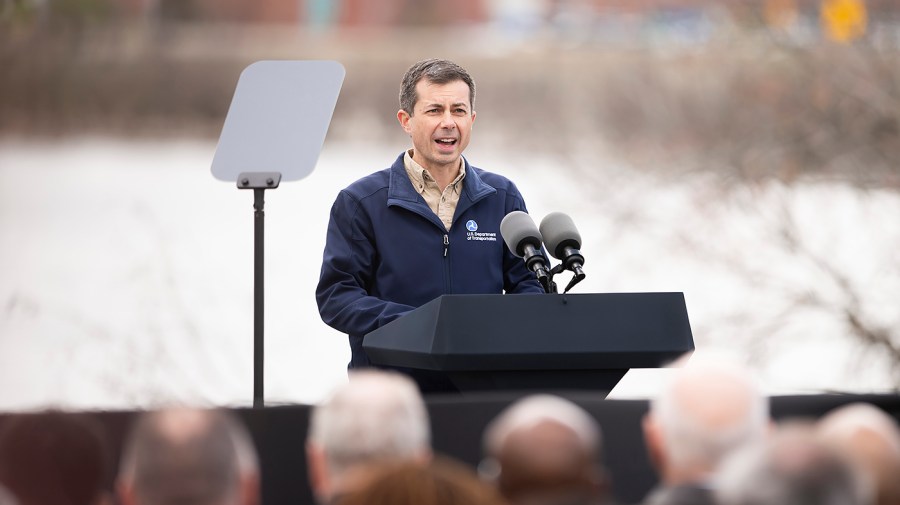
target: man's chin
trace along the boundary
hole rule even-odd
[[[439,149],[433,151],[435,159],[439,160],[443,163],[451,163],[459,159],[461,153],[456,149],[451,150],[445,150]]]
[[[460,156],[458,155],[449,156],[441,155],[433,155],[428,161],[429,165],[433,167],[445,167],[450,166],[452,167],[459,163]]]

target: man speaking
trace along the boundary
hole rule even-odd
[[[521,260],[510,252],[500,235],[500,222],[509,212],[526,210],[523,198],[512,181],[471,165],[462,155],[469,142],[476,115],[474,110],[475,84],[466,70],[448,60],[428,59],[412,65],[402,79],[397,117],[402,129],[412,138],[412,148],[400,154],[391,167],[358,180],[340,192],[331,210],[320,278],[316,292],[320,315],[326,324],[349,335],[352,356],[348,368],[372,367],[362,346],[364,335],[443,294],[544,293],[543,288]],[[442,374],[420,370],[401,370],[414,378],[423,392],[456,391]]]

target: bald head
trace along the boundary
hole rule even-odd
[[[132,505],[217,505],[246,504],[257,489],[247,490],[242,487],[246,478],[255,478],[257,471],[256,455],[246,431],[234,418],[224,412],[212,410],[173,409],[144,414],[138,421],[127,443],[120,472],[119,482],[124,501]]]
[[[495,467],[486,469],[495,480],[499,490],[509,501],[520,502],[536,496],[548,497],[577,494],[594,497],[600,495],[604,488],[604,473],[598,463],[601,439],[600,430],[595,420],[578,406],[561,398],[548,395],[534,395],[521,400],[509,407],[489,425],[485,433],[485,452]]]
[[[745,444],[762,441],[768,427],[768,402],[761,394],[748,370],[739,364],[723,356],[711,355],[677,362],[669,381],[651,404],[650,411],[645,421],[645,437],[653,459],[658,466],[664,480],[671,484],[704,479],[726,455]]]
[[[878,505],[900,505],[900,431],[894,419],[881,410],[869,404],[856,403],[841,407],[829,413],[820,420],[817,427],[822,439],[832,447],[849,457],[860,475],[868,492]]]

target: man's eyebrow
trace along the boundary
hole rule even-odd
[[[442,108],[445,106],[441,103],[427,103],[422,106],[425,108]],[[459,107],[468,108],[468,102],[457,102],[450,105],[453,108]]]

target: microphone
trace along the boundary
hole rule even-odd
[[[544,257],[541,252],[542,238],[541,234],[531,217],[527,213],[520,211],[513,211],[506,215],[501,222],[500,231],[505,243],[513,254],[524,259],[528,269],[533,271],[544,288],[545,292],[549,292],[550,279]]]
[[[559,212],[554,212],[546,216],[541,222],[539,231],[544,238],[548,251],[551,256],[561,261],[562,268],[572,271],[575,275],[565,290],[566,293],[577,283],[584,279],[585,275],[582,269],[584,258],[580,253],[581,237],[572,219],[566,214]]]

